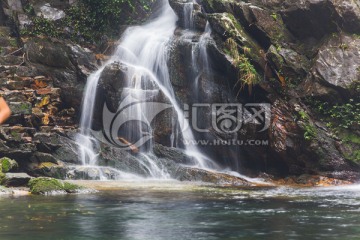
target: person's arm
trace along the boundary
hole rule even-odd
[[[4,99],[5,98],[0,97],[0,124],[4,123],[10,116],[11,115],[11,111],[9,107]]]

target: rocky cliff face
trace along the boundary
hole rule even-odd
[[[226,88],[226,84],[236,86],[236,81],[246,81],[246,72],[241,68],[245,63],[244,59],[248,59],[260,78],[254,78],[252,82],[245,82],[246,87],[241,89],[235,101],[243,103],[252,102],[267,102],[272,104],[272,117],[270,129],[266,134],[265,138],[270,140],[270,146],[266,148],[243,147],[242,155],[237,158],[246,169],[267,171],[274,174],[298,175],[304,173],[317,174],[347,179],[356,179],[360,176],[358,171],[359,135],[359,85],[360,81],[359,70],[359,24],[360,4],[356,1],[228,1],[215,0],[211,1],[203,0],[199,2],[193,13],[196,27],[208,21],[213,31],[212,36],[216,44],[207,44],[212,59],[215,71],[214,76],[220,75],[219,82],[228,81],[220,88],[230,96],[239,90]],[[169,0],[179,17],[179,28],[183,28],[183,6],[193,1],[183,1]],[[247,138],[254,139],[263,137],[248,131]],[[222,155],[228,153],[222,149],[217,149]],[[250,93],[250,85],[256,85]],[[178,75],[187,70],[178,70]],[[234,43],[233,47],[226,43]],[[221,95],[215,94],[215,99]]]
[[[259,134],[256,124],[248,123],[243,128],[244,132],[238,134],[238,140],[257,139],[270,141],[268,146],[230,146],[203,147],[220,164],[253,176],[263,173],[283,177],[291,175],[312,174],[354,181],[360,178],[359,164],[360,158],[360,5],[358,1],[346,0],[263,1],[259,0],[242,1],[206,0],[198,1],[191,10],[194,26],[187,25],[184,7],[192,1],[182,0],[170,0],[170,4],[179,17],[178,27],[171,45],[169,64],[171,78],[178,100],[183,103],[270,103],[272,107],[271,125],[268,131]],[[112,51],[114,43],[112,32],[106,37],[94,39],[88,37],[88,29],[75,29],[76,17],[76,1],[1,1],[0,22],[1,65],[0,89],[14,112],[11,118],[0,130],[0,157],[6,156],[17,160],[21,169],[33,174],[64,178],[69,171],[69,165],[78,163],[77,148],[73,138],[77,128],[82,95],[87,76],[101,64]],[[208,23],[212,30],[211,38],[203,42],[210,61],[211,73],[204,71],[199,77],[196,92],[192,81],[193,45],[200,42]],[[102,146],[101,161],[105,164],[142,173],[144,169],[136,165],[133,154]],[[121,67],[115,65],[103,74],[101,89],[108,92],[106,100],[116,107],[121,85],[112,83],[115,78],[121,80]],[[181,178],[190,174],[190,170],[180,169],[172,162],[164,159],[185,159],[183,153],[158,145],[154,153]],[[168,120],[172,113],[164,113],[156,131],[156,142],[170,147],[171,124]],[[121,25],[126,26],[131,18],[136,21],[151,14],[143,9],[142,1],[134,1],[134,15],[129,14],[118,20]],[[224,139],[228,137],[212,131],[196,137],[209,140]],[[205,112],[201,128],[210,128],[209,116]],[[191,27],[194,34],[186,38],[181,32]],[[72,173],[76,176],[93,174],[85,171]],[[152,1],[152,9],[156,11],[158,2]],[[119,27],[115,32],[120,33],[124,27]],[[195,172],[196,177],[204,175]]]

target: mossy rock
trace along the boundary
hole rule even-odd
[[[17,168],[18,168],[18,163],[14,160],[10,159],[6,157],[4,157],[0,159],[0,172],[5,173],[6,173]]]
[[[0,185],[2,185],[2,183],[5,177],[5,174],[0,171]]]
[[[40,178],[36,178],[29,181],[30,192],[33,194],[48,194],[52,192],[72,193],[76,193],[80,190],[84,189],[83,187],[73,184],[65,182],[52,178],[46,178],[42,177]]]

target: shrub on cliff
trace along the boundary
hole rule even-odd
[[[32,23],[22,30],[22,35],[28,35],[32,36],[37,35],[42,35],[59,38],[69,38],[76,42],[96,42],[100,40],[103,35],[117,36],[120,31],[120,26],[147,19],[145,16],[149,14],[151,5],[156,1],[154,0],[105,0],[101,1],[95,0],[79,0],[77,3],[65,9],[66,16],[62,19],[55,21],[49,20],[42,17],[36,16],[32,6],[28,4],[25,8],[25,11],[32,21]]]

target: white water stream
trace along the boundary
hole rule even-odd
[[[163,4],[160,15],[152,21],[144,25],[131,27],[125,31],[113,56],[98,70],[89,76],[83,101],[83,105],[80,125],[81,131],[77,138],[81,160],[83,166],[99,168],[97,164],[98,157],[96,151],[98,143],[91,133],[91,129],[98,83],[102,73],[106,67],[114,63],[122,63],[128,66],[126,77],[128,87],[122,94],[128,94],[134,99],[140,101],[146,100],[151,93],[156,93],[156,89],[147,89],[147,86],[155,85],[166,97],[168,102],[171,104],[176,114],[177,123],[175,124],[182,132],[183,138],[189,142],[195,142],[194,136],[190,128],[182,110],[175,98],[175,94],[170,79],[167,62],[168,62],[169,45],[173,37],[176,28],[177,16],[170,6],[167,0],[163,0]],[[142,153],[141,163],[154,178],[168,178],[169,176],[165,170],[151,156],[151,154]],[[196,145],[191,144],[186,146],[185,150],[187,154],[195,159],[196,163],[195,167],[207,169],[217,165],[199,151]],[[135,118],[144,120],[145,113],[154,110],[140,105],[130,112]],[[193,4],[191,3],[186,5],[184,10],[189,16],[187,23],[190,28],[193,24],[192,15]],[[208,27],[202,38],[210,36],[210,28]],[[204,47],[200,46],[201,55],[204,55]],[[113,140],[117,143],[121,144],[118,140]],[[148,134],[152,133],[151,128]],[[134,131],[134,129],[129,129],[129,131]]]

